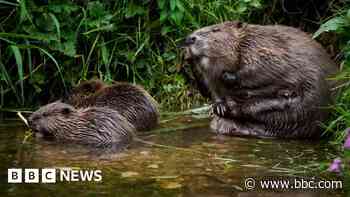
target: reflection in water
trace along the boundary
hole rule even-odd
[[[245,192],[244,179],[248,177],[254,177],[258,179],[265,177],[300,177],[304,178],[317,176],[317,178],[330,180],[337,178],[320,169],[320,163],[325,163],[334,158],[335,151],[329,146],[319,142],[288,140],[276,140],[218,136],[210,132],[207,119],[198,120],[182,117],[171,121],[165,121],[157,130],[140,134],[140,138],[147,143],[135,141],[127,150],[117,153],[106,150],[102,151],[76,145],[67,144],[63,145],[53,142],[32,138],[23,144],[24,133],[26,129],[14,122],[5,126],[0,126],[0,169],[1,176],[0,189],[0,196],[46,196],[54,194],[60,196],[67,196],[78,192],[84,196],[93,195],[113,194],[120,196],[207,196],[215,197],[224,196],[238,196],[242,197],[255,196],[327,196],[332,195],[341,197],[341,191],[323,191],[304,193],[287,192],[281,193],[268,193],[262,190]],[[54,184],[6,184],[7,168],[59,168],[66,167],[82,169],[97,169],[102,170],[103,182],[62,182]],[[148,143],[155,144],[151,147]]]

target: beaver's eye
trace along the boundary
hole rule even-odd
[[[39,119],[40,119],[40,117],[36,115],[31,118],[33,120],[31,121],[35,121]]]
[[[201,32],[197,34],[200,36],[206,36],[211,32],[209,31],[205,32]]]
[[[45,112],[41,115],[44,117],[47,117],[48,115],[49,114]]]
[[[69,114],[71,111],[71,109],[69,108],[63,108],[62,110],[62,114]]]
[[[212,32],[216,32],[220,31],[220,28],[216,27],[212,29]]]

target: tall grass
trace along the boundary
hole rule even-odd
[[[0,1],[0,71],[1,105],[6,107],[31,106],[56,99],[65,94],[67,89],[82,80],[93,78],[99,78],[106,81],[119,80],[127,81],[144,85],[167,110],[182,110],[201,103],[203,99],[197,94],[193,94],[189,84],[181,73],[181,53],[177,46],[187,34],[193,30],[203,26],[228,20],[234,20],[253,21],[257,23],[273,23],[282,22],[290,25],[303,20],[307,25],[313,20],[327,21],[327,17],[331,16],[342,17],[325,24],[316,34],[326,31],[335,31],[342,42],[330,43],[336,48],[340,48],[344,56],[342,65],[345,70],[349,68],[349,52],[347,27],[349,14],[342,0],[335,1],[326,9],[324,16],[320,13],[313,14],[319,18],[301,18],[316,12],[311,9],[309,14],[307,9],[301,16],[292,15],[298,19],[293,21],[283,12],[290,9],[284,6],[283,1],[241,0],[213,0],[209,1],[199,0],[128,0],[114,1],[100,0],[90,1],[52,0],[47,4],[43,1],[33,1],[21,0],[16,2],[10,1]],[[349,85],[345,83],[342,88],[344,92],[339,97],[335,109],[334,118],[329,124],[327,131],[340,130],[349,125]],[[348,80],[348,71],[344,71],[342,80]],[[336,27],[334,21],[343,21],[343,24]],[[309,7],[306,3],[302,8]]]
[[[315,32],[314,37],[316,37],[327,32],[329,32],[337,34],[338,40],[338,47],[342,50],[339,54],[342,58],[340,65],[342,71],[336,79],[340,81],[340,85],[335,89],[339,91],[335,105],[333,107],[333,112],[332,117],[326,125],[326,131],[334,134],[334,139],[332,142],[338,145],[337,147],[342,151],[333,162],[342,157],[342,165],[339,170],[342,170],[342,176],[344,179],[344,188],[347,193],[349,193],[350,183],[350,168],[349,164],[350,158],[349,144],[350,136],[349,130],[350,126],[350,6],[348,3],[346,6],[338,9],[335,16],[323,23],[317,32]]]
[[[337,34],[338,42],[338,46],[341,50],[337,56],[341,56],[341,60],[340,64],[341,72],[334,80],[338,80],[340,82],[338,86],[334,90],[339,92],[335,103],[333,107],[333,112],[332,117],[326,125],[326,131],[335,133],[336,143],[341,144],[346,136],[345,129],[346,128],[350,127],[350,30],[350,4],[345,7],[340,8],[336,11],[336,15],[330,19],[324,22],[320,27],[314,34],[314,38],[318,37],[318,36],[327,32],[333,33]]]
[[[53,0],[46,4],[41,1],[33,1],[21,0],[16,3],[9,1],[0,1],[0,32],[0,58],[2,62],[1,71],[2,104],[8,107],[37,105],[37,101],[45,102],[55,99],[65,93],[65,89],[83,80],[94,78],[99,78],[107,81],[120,80],[142,84],[158,98],[164,108],[182,110],[194,104],[199,100],[188,96],[189,87],[184,78],[178,71],[181,60],[179,56],[180,51],[177,47],[182,38],[192,30],[202,26],[227,20],[240,19],[246,17],[253,11],[261,8],[261,0],[215,1],[193,0],[157,0],[87,1]],[[194,97],[199,98],[195,93]]]

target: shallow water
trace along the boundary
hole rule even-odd
[[[30,137],[24,143],[25,128],[21,122],[13,120],[0,122],[0,196],[98,196],[106,194],[117,196],[209,196],[217,197],[230,196],[342,196],[342,190],[289,190],[285,192],[273,192],[274,190],[261,189],[246,190],[244,182],[246,178],[251,177],[257,180],[264,179],[276,180],[280,179],[307,178],[313,177],[324,180],[339,180],[339,177],[335,176],[320,168],[320,164],[326,164],[334,158],[336,153],[334,148],[326,143],[307,141],[247,138],[218,136],[209,131],[209,119],[196,119],[192,117],[182,117],[178,116],[163,122],[158,130],[140,134],[140,138],[148,143],[135,142],[126,150],[120,153],[104,152],[97,152],[84,147],[71,145],[60,145],[55,142],[50,142]],[[102,182],[59,182],[52,184],[7,184],[7,168],[68,168],[84,170],[91,169],[102,170]]]

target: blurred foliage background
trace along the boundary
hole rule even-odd
[[[82,80],[98,78],[108,82],[113,80],[126,81],[143,85],[160,103],[163,109],[169,111],[178,111],[190,108],[206,102],[192,86],[192,79],[188,69],[182,67],[181,52],[178,46],[187,34],[200,27],[228,20],[239,20],[251,23],[264,24],[283,24],[297,27],[312,34],[321,42],[343,70],[338,79],[345,81],[338,87],[341,91],[333,108],[333,116],[325,126],[327,131],[334,132],[350,126],[350,90],[349,86],[350,52],[350,2],[345,0],[208,0],[64,0],[0,0],[0,108],[13,108],[34,107],[57,99],[65,95],[70,88]],[[343,140],[345,132],[338,132],[337,139]]]
[[[6,107],[33,106],[54,100],[65,94],[70,87],[82,80],[93,78],[99,78],[106,81],[117,80],[127,81],[144,85],[167,110],[182,110],[199,103],[203,99],[197,94],[190,92],[190,88],[185,78],[180,71],[181,57],[178,45],[186,34],[202,26],[226,20],[247,18],[250,12],[262,7],[260,0],[222,1],[210,1],[196,0],[192,1],[178,0],[152,0],[86,1],[54,0],[50,1],[38,0],[33,1],[22,0],[18,1],[0,1],[1,22],[0,27],[0,39],[1,105]]]

